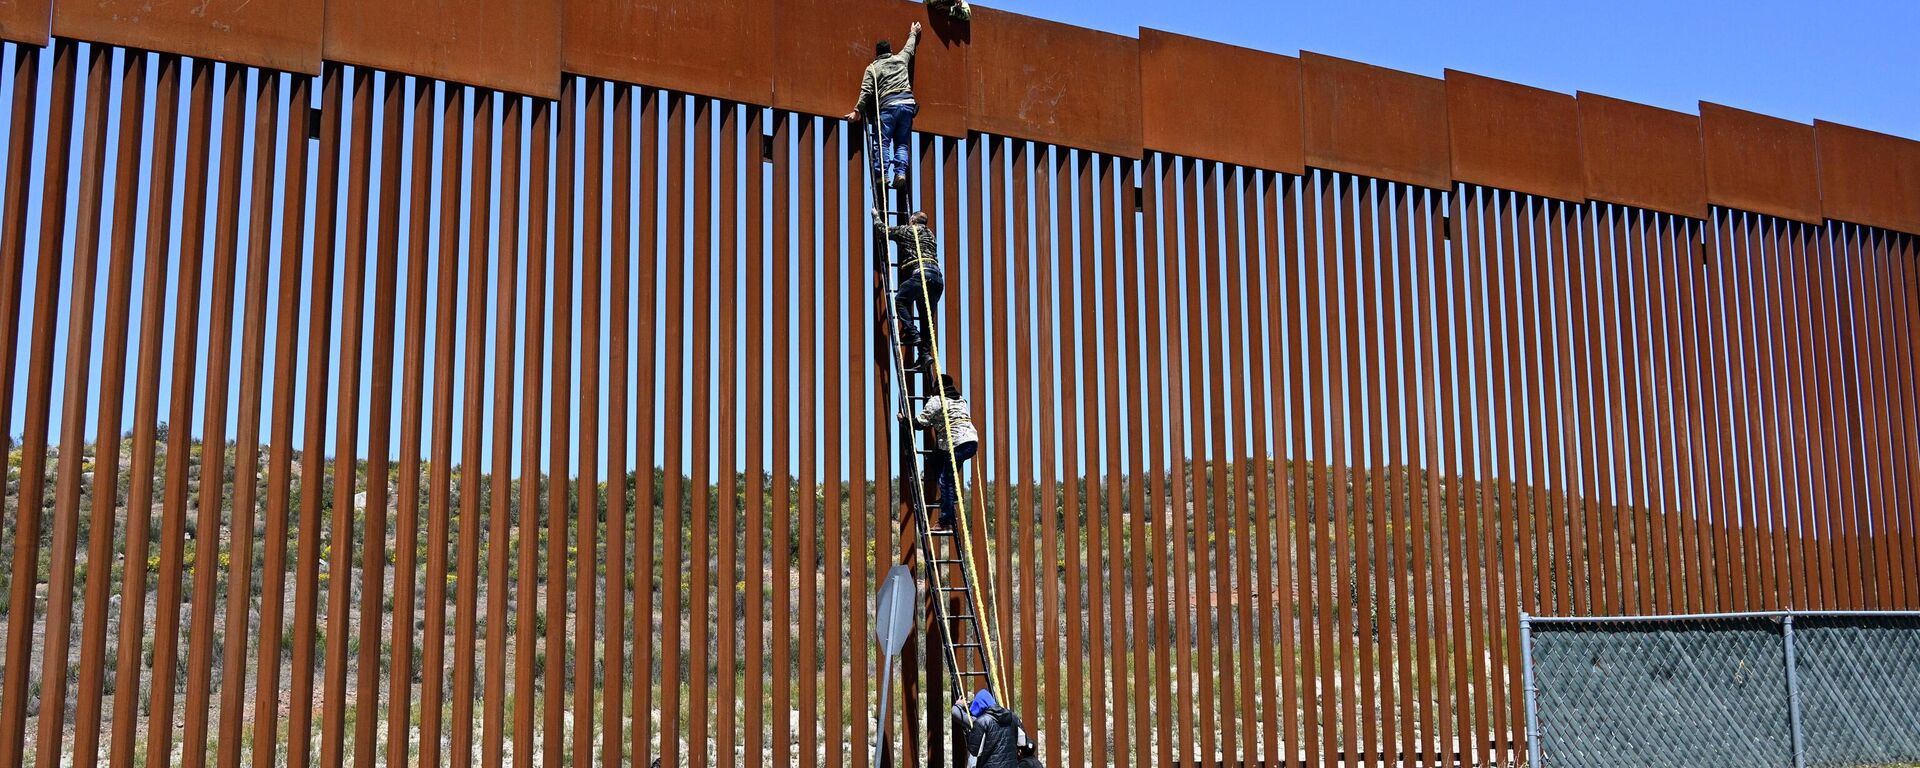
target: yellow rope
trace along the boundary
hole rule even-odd
[[[952,419],[947,406],[948,400],[943,387],[940,393],[942,418],[945,426],[948,445],[946,451],[958,501],[955,517],[961,541],[971,542],[967,521],[968,505],[952,442],[954,436]],[[987,612],[987,606],[981,602],[983,589],[976,583],[969,591],[976,614],[976,623],[982,635],[983,655],[993,680],[999,682],[1005,679],[999,670],[1005,665],[998,658],[999,646],[994,641],[988,620],[994,615]],[[920,282],[926,334],[931,348],[934,379],[938,382],[944,379],[938,335],[934,327],[934,314],[929,290],[923,278]],[[987,549],[984,560],[988,583],[993,583],[991,537],[983,540]],[[924,259],[920,238],[913,237],[916,260]],[[1012,703],[1010,691],[995,691],[996,696]],[[978,464],[973,469],[978,472]]]

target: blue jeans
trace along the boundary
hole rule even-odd
[[[917,113],[917,104],[910,97],[895,99],[883,105],[880,109],[878,132],[881,144],[873,159],[874,169],[881,174],[884,180],[906,175],[911,156],[912,123]]]
[[[934,499],[932,507],[939,512],[937,522],[941,527],[952,527],[959,501],[957,472],[964,474],[965,463],[976,455],[978,448],[978,441],[959,444],[952,453],[936,448],[928,456],[928,463],[924,469],[925,485],[921,491]],[[944,431],[945,426],[936,422],[934,429]]]
[[[902,344],[911,347],[915,346],[924,347],[929,355],[931,350],[925,330],[930,328],[943,293],[944,283],[942,272],[936,267],[929,266],[913,270],[901,280],[896,297],[896,314],[901,325]]]

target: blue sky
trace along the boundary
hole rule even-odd
[[[1660,0],[1609,0],[1605,2],[1416,2],[1393,0],[1345,3],[1262,0],[1205,0],[1201,2],[1150,2],[1146,0],[1026,0],[1003,5],[1019,12],[1127,35],[1144,26],[1291,55],[1303,49],[1434,76],[1452,68],[1570,93],[1583,90],[1689,112],[1703,100],[1805,122],[1818,118],[1920,139],[1920,50],[1905,32],[1920,29],[1920,3],[1900,0],[1822,2]]]

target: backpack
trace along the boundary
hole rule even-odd
[[[1013,724],[1016,729],[1017,737],[1018,761],[1020,768],[1044,768],[1043,764],[1038,757],[1038,745],[1029,736],[1024,727],[1023,723],[1016,713],[1013,717]]]

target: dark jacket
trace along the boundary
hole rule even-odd
[[[977,768],[1020,768],[1023,764],[1023,724],[1017,715],[1006,709],[996,706],[985,710],[973,718],[972,726],[967,730],[965,741],[970,766]]]

